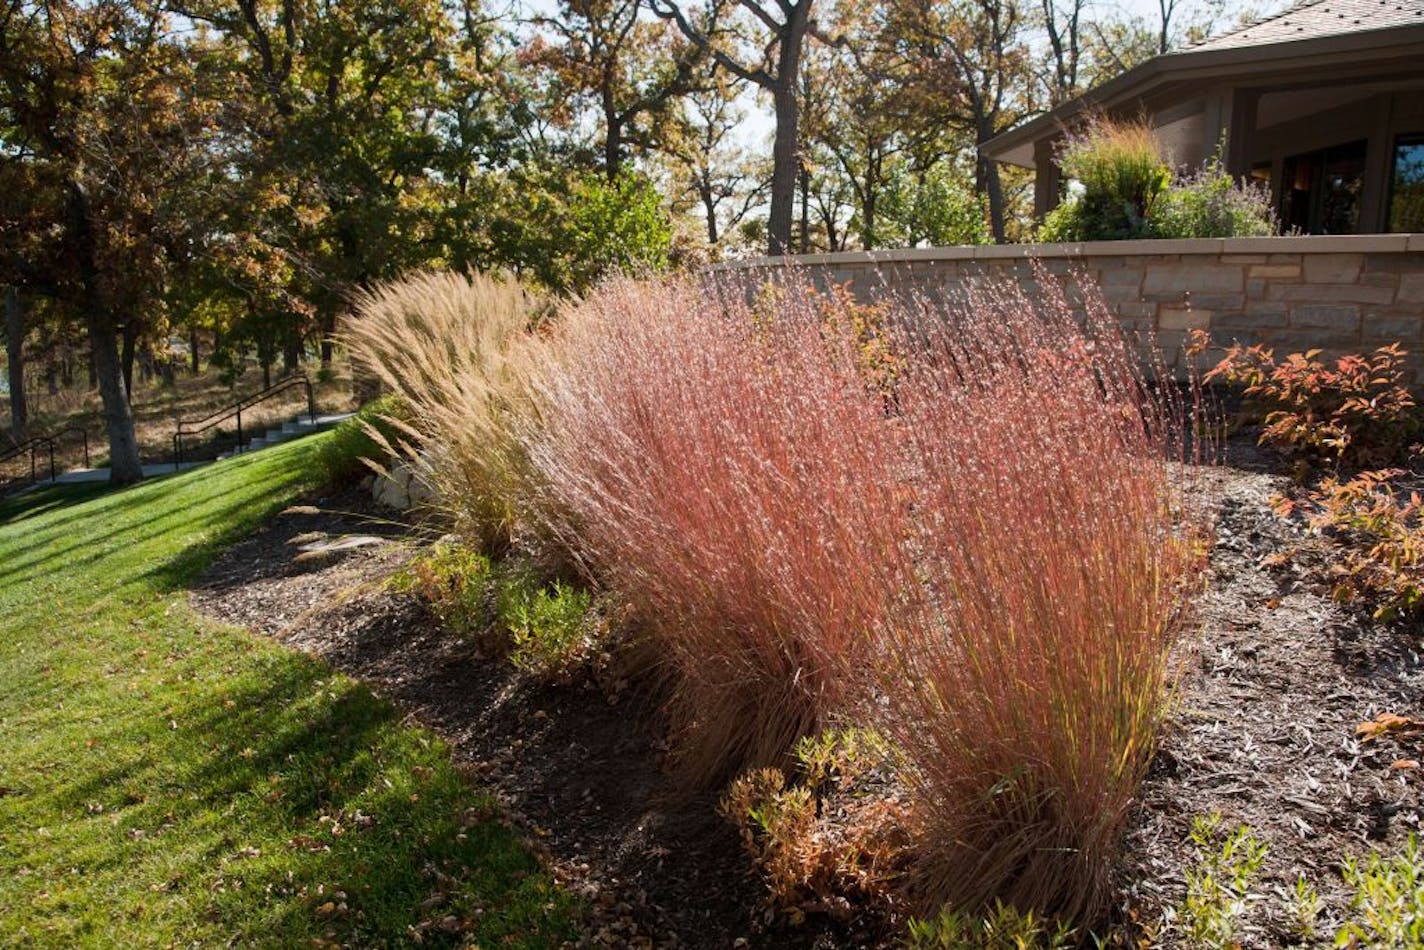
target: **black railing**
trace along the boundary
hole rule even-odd
[[[59,438],[68,433],[78,433],[83,440],[85,467],[89,467],[90,456],[87,432],[77,427],[70,427],[51,434],[33,436],[0,453],[0,465],[28,453],[30,458],[30,481],[38,481],[37,453],[43,450],[47,452],[50,472],[49,480],[54,482],[57,476],[56,455]]]
[[[258,392],[218,410],[206,417],[194,420],[179,420],[173,438],[174,470],[181,465],[185,439],[198,435],[231,418],[236,418],[236,448],[239,452],[245,441],[242,422],[242,412],[281,393],[298,386],[304,387],[306,392],[308,415],[314,424],[316,417],[314,392],[308,377],[300,374],[285,378]]]

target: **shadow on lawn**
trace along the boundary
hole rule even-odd
[[[37,555],[26,559],[9,559],[0,566],[0,580],[38,574],[55,566],[70,571],[117,555],[126,557],[148,542],[173,532],[175,525],[202,539],[138,575],[116,578],[114,587],[148,578],[164,590],[180,589],[224,545],[252,531],[278,504],[269,499],[282,496],[299,480],[279,469],[268,478],[245,484],[242,491],[224,493],[222,505],[213,506],[215,494],[187,473],[163,478],[183,479],[187,484],[165,486],[153,480],[112,492],[111,497],[99,499],[99,507],[44,523],[32,549]],[[154,502],[153,493],[172,489],[172,503],[158,516],[136,525],[131,517]],[[96,498],[107,491],[107,486],[76,498],[50,504],[50,511]],[[106,544],[121,537],[125,543],[121,549],[109,549]],[[221,529],[217,535],[203,536],[203,532],[216,527]],[[62,546],[50,540],[63,538]],[[27,512],[15,522],[32,516]]]
[[[138,868],[166,867],[167,880],[142,881],[148,887],[177,891],[235,944],[310,945],[332,940],[353,946],[504,944],[535,947],[560,945],[576,936],[577,904],[555,890],[522,840],[498,819],[501,810],[490,796],[473,790],[450,763],[446,745],[424,730],[412,728],[392,704],[312,658],[285,651],[266,655],[234,677],[206,684],[157,718],[153,709],[133,709],[96,736],[100,749],[134,732],[133,716],[153,721],[141,741],[76,781],[52,785],[41,792],[48,810],[78,815],[100,802],[104,816],[131,828],[157,829],[181,847],[159,863],[150,859],[164,839],[135,837],[90,870],[131,877]]]
[[[264,740],[250,755],[211,755],[187,780],[205,802],[219,802],[259,793],[282,822],[270,832],[285,841],[287,853],[254,861],[243,870],[246,892],[292,892],[271,922],[271,933],[245,935],[259,942],[313,928],[347,944],[387,946],[407,942],[423,922],[444,921],[446,928],[423,931],[424,944],[456,944],[464,928],[486,943],[512,936],[527,946],[554,945],[572,937],[570,900],[556,895],[531,854],[510,829],[495,820],[499,807],[486,794],[473,792],[449,762],[445,745],[429,734],[409,728],[396,708],[361,684],[333,676],[326,665],[288,654],[279,677],[248,678],[187,712],[184,727],[202,736],[260,736]],[[214,915],[238,921],[251,916],[242,893],[215,899]],[[323,914],[321,909],[337,889],[345,893],[345,909]]]
[[[29,492],[0,499],[0,526],[14,524],[91,500],[108,491],[109,485],[102,483],[45,486]]]

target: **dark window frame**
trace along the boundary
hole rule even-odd
[[[1424,148],[1424,131],[1395,134],[1391,141],[1384,207],[1384,223],[1386,233],[1408,233],[1392,231],[1393,208],[1397,179],[1396,171],[1401,148],[1412,146]]]

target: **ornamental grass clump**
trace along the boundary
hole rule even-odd
[[[897,588],[883,583],[882,565],[908,497],[897,482],[884,397],[863,370],[863,340],[827,327],[820,298],[804,291],[774,288],[755,301],[683,277],[648,283],[621,280],[604,286],[562,317],[534,377],[540,418],[528,451],[546,486],[543,509],[589,573],[627,599],[670,676],[673,770],[687,790],[716,791],[746,767],[783,763],[798,738],[818,731],[843,698],[843,670],[870,645],[865,635],[889,609]]]
[[[913,339],[903,343],[896,387],[897,430],[915,470],[915,510],[906,539],[891,550],[898,563],[881,574],[889,581],[913,575],[875,633],[874,662],[866,664],[865,710],[871,724],[898,743],[905,754],[918,820],[926,832],[917,884],[926,902],[973,909],[1003,903],[1075,923],[1092,921],[1109,899],[1109,872],[1128,809],[1151,758],[1168,695],[1167,658],[1203,562],[1202,521],[1181,460],[1190,407],[1173,387],[1148,387],[1134,353],[1101,300],[1089,295],[1086,321],[1077,320],[1062,296],[978,293],[951,314],[926,308]]]
[[[379,285],[358,295],[342,335],[355,363],[401,397],[409,416],[395,422],[402,434],[395,441],[413,459],[460,533],[484,550],[496,552],[508,545],[514,525],[518,499],[532,477],[515,432],[526,406],[519,369],[525,350],[534,302],[513,280],[478,274],[419,272]]]
[[[795,276],[757,291],[684,278],[607,284],[563,316],[531,374],[538,425],[525,430],[529,463],[540,472],[540,510],[588,573],[634,606],[643,632],[670,672],[672,764],[688,789],[717,790],[746,769],[787,764],[795,742],[847,716],[892,738],[902,749],[919,840],[912,888],[926,907],[987,908],[997,900],[1079,924],[1104,909],[1111,865],[1126,813],[1152,753],[1168,692],[1167,658],[1202,563],[1203,521],[1183,458],[1196,422],[1175,386],[1150,387],[1131,347],[1100,298],[1088,293],[1084,320],[1049,285],[1035,297],[977,291],[964,306],[906,300],[866,308],[845,291],[823,295],[799,286]]]

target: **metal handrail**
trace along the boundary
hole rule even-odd
[[[31,467],[30,477],[32,481],[38,481],[36,453],[42,446],[48,449],[50,475],[49,481],[54,482],[57,477],[56,452],[59,437],[71,432],[79,433],[83,441],[84,448],[85,468],[89,467],[90,458],[87,431],[76,426],[63,429],[48,435],[36,435],[14,445],[0,454],[0,464],[21,456],[24,452],[29,451]]]
[[[77,426],[70,426],[52,433],[47,437],[57,443],[60,439],[60,437],[69,433],[78,433],[82,439],[84,454],[84,468],[90,468],[90,451],[87,431]]]
[[[313,386],[305,374],[297,374],[282,379],[258,392],[243,398],[202,418],[194,420],[179,419],[173,439],[174,469],[178,469],[182,462],[183,443],[185,438],[200,434],[235,416],[236,420],[236,446],[239,451],[244,443],[241,412],[299,384],[304,387],[307,395],[308,416],[314,424],[316,417]]]
[[[0,464],[18,457],[28,450],[30,456],[31,470],[31,481],[38,481],[35,452],[42,446],[47,446],[49,451],[50,471],[50,481],[54,481],[56,477],[55,450],[54,439],[44,436],[34,436],[17,444],[0,456]]]

